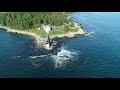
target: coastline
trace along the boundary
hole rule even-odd
[[[38,35],[35,33],[27,31],[18,30],[9,28],[10,27],[0,26],[0,28],[6,29],[8,33],[9,32],[16,33],[27,35],[30,35],[31,36],[35,39],[36,43],[36,48],[43,48],[46,42],[46,38],[43,38]],[[69,32],[64,34],[58,35],[53,35],[49,36],[52,38],[50,39],[59,38],[67,37],[70,38],[74,38],[76,34],[77,35],[80,34],[78,35],[83,35],[87,33],[83,30],[83,29],[81,25],[78,23],[74,22],[74,28],[78,30],[77,32]]]
[[[8,32],[17,33],[21,34],[28,35],[32,36],[35,40],[37,42],[35,42],[37,47],[42,48],[41,46],[44,44],[46,39],[44,38],[42,38],[38,35],[34,33],[26,31],[19,30],[8,28],[10,27],[0,26],[0,28],[2,28],[6,30]]]

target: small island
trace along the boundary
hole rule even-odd
[[[48,40],[49,36],[51,40],[57,37],[59,38],[66,37],[72,38],[76,36],[75,35],[79,34],[83,34],[87,33],[83,30],[83,28],[79,23],[72,21],[69,15],[70,14],[74,12],[5,12],[1,12],[0,15],[0,28],[2,28],[6,29],[7,32],[19,33],[21,34],[30,35],[34,37],[35,39],[36,44],[36,48],[43,48],[47,50],[52,50],[56,44],[58,42],[54,41],[53,40],[52,48],[48,49],[44,46],[46,46],[46,41]],[[51,28],[51,32],[50,30],[49,34],[46,32],[44,28],[45,26],[49,26]],[[41,22],[42,19],[42,24]]]

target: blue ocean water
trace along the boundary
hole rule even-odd
[[[63,44],[62,45],[51,52],[47,52],[42,49],[38,50],[35,49],[35,45],[34,40],[32,37],[24,35],[19,34],[9,33],[4,30],[0,30],[0,77],[8,78],[12,77],[13,78],[24,78],[28,77],[33,78],[49,78],[53,77],[64,78],[119,78],[120,76],[120,45],[120,35],[119,31],[120,27],[120,13],[118,12],[79,12],[81,13],[76,13],[71,15],[72,19],[81,24],[88,33],[88,34],[84,35],[80,35],[76,38],[68,39],[70,38],[55,39],[59,42]]]

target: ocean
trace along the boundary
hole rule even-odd
[[[30,36],[19,34],[18,34],[7,32],[3,29],[0,30],[0,78],[119,78],[120,76],[120,23],[120,12],[78,12],[80,13],[75,13],[71,15],[70,15],[72,19],[73,20],[81,24],[84,28],[84,30],[88,33],[85,35],[77,35],[77,38],[71,38],[73,39],[68,38],[54,39],[57,41],[62,44],[59,47],[54,50],[50,52],[48,52],[42,49],[36,50],[35,48],[35,44],[34,39]]]

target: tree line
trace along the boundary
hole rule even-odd
[[[36,25],[40,24],[40,20],[43,20],[44,25],[45,24],[49,24],[53,26],[53,25],[58,26],[63,25],[65,23],[69,23],[70,21],[67,17],[67,15],[62,12],[10,12],[2,13],[1,11],[0,16],[0,23],[2,26],[6,26],[12,28],[12,29],[16,29],[25,30],[34,28]]]

